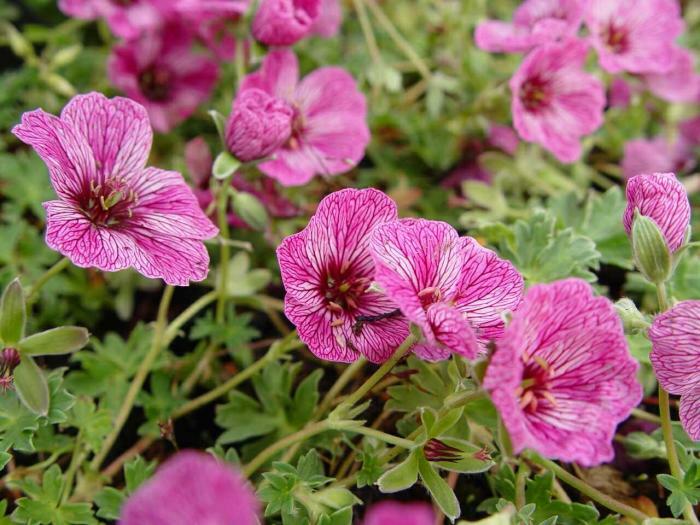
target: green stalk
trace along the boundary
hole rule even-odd
[[[93,459],[90,465],[93,470],[98,470],[117,438],[130,414],[136,399],[155,361],[162,350],[164,333],[167,321],[167,315],[174,290],[174,286],[166,285],[160,303],[150,350],[142,362],[133,379],[113,424],[112,430],[106,437],[100,450]]]
[[[218,290],[213,290],[201,297],[193,303],[179,315],[169,323],[164,335],[163,341],[163,345],[167,347],[176,338],[180,328],[198,313],[217,299],[219,295]]]
[[[54,276],[61,272],[70,265],[70,260],[66,257],[64,257],[56,263],[37,279],[27,294],[26,302],[29,305],[36,301],[39,292],[44,285]]]

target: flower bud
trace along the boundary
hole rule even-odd
[[[424,444],[423,448],[423,452],[426,459],[440,468],[447,470],[465,473],[474,473],[483,472],[489,469],[493,464],[491,457],[487,450],[483,448],[463,440],[454,438],[444,437],[440,439],[431,439]]]
[[[648,281],[655,283],[662,283],[668,280],[672,272],[671,255],[663,235],[656,223],[648,217],[636,214],[632,229],[632,251],[636,266]]]
[[[623,222],[628,235],[633,234],[633,223],[637,222],[636,215],[651,219],[660,232],[670,252],[675,254],[688,240],[688,231],[691,210],[686,191],[682,183],[678,181],[673,173],[657,173],[649,175],[638,175],[629,179],[626,190],[627,200],[627,207],[624,215]]]
[[[626,333],[632,333],[648,327],[649,323],[638,309],[634,302],[628,298],[623,298],[614,303],[615,310],[622,321]]]
[[[267,227],[268,221],[268,214],[263,204],[252,194],[245,192],[237,192],[233,195],[232,202],[232,206],[235,213],[246,223],[253,229],[261,231]]]
[[[278,46],[288,46],[295,43],[310,33],[320,12],[320,0],[261,0],[260,6],[252,23],[252,32],[255,39],[264,44]]]
[[[261,90],[253,88],[242,91],[235,99],[231,114],[226,126],[225,138],[228,149],[236,158],[244,162],[248,162],[269,156],[290,138],[292,130],[292,120],[294,113],[291,107],[285,102],[269,95]]]

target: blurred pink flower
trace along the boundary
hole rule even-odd
[[[603,123],[603,111],[605,104],[605,93],[603,85],[597,78],[583,70],[587,49],[586,43],[580,40],[571,40],[560,43],[541,45],[526,57],[510,81],[512,96],[512,110],[515,129],[524,140],[537,143],[554,154],[562,162],[569,163],[581,158],[580,138],[595,131]]]
[[[642,389],[636,378],[638,363],[630,356],[621,323],[611,303],[605,297],[594,297],[591,286],[579,279],[567,279],[549,284],[536,285],[530,288],[499,343],[487,369],[484,384],[497,408],[508,431],[516,454],[529,447],[549,458],[592,466],[611,460],[614,456],[612,442],[617,424],[627,418],[634,407],[641,401]]]
[[[512,127],[496,124],[491,124],[489,128],[488,142],[492,145],[511,155],[516,153],[519,143],[519,139]]]
[[[610,85],[608,96],[608,102],[610,107],[626,108],[630,105],[633,93],[632,88],[629,82],[622,78],[617,77],[613,79]]]
[[[405,503],[396,501],[386,500],[374,504],[367,510],[362,525],[433,525],[435,521],[434,513],[431,504],[424,502],[415,502]]]
[[[700,98],[700,75],[696,73],[693,54],[686,49],[676,48],[669,58],[671,62],[670,69],[662,73],[650,73],[643,76],[647,88],[655,95],[665,100],[673,102],[694,102]]]
[[[397,305],[380,292],[370,288],[375,276],[375,269],[368,247],[371,232],[376,226],[397,218],[396,204],[382,192],[372,189],[346,189],[331,194],[322,200],[316,212],[305,229],[284,239],[276,252],[286,293],[285,314],[296,326],[300,337],[317,357],[332,361],[351,362],[363,356],[373,362],[384,362],[408,335],[408,324],[397,309]]]
[[[108,63],[108,72],[111,82],[130,97],[145,106],[154,128],[162,133],[168,131],[188,117],[210,96],[218,77],[219,69],[216,63],[207,56],[193,51],[193,36],[186,28],[179,24],[168,24],[157,31],[143,33],[139,38],[114,47]]]
[[[488,20],[479,24],[476,29],[475,36],[476,45],[481,49],[492,52],[526,52],[539,45],[566,37],[571,37],[575,36],[581,24],[584,13],[585,0],[525,0],[515,11],[512,23]]]
[[[685,242],[690,222],[691,209],[686,191],[683,185],[673,173],[655,173],[650,175],[640,174],[629,179],[626,187],[627,205],[624,215],[623,221],[627,234],[631,233],[634,218],[635,210],[654,221],[662,233],[671,252],[677,251]]]
[[[683,121],[679,125],[680,138],[687,143],[692,149],[700,145],[700,115]]]
[[[87,20],[92,20],[97,18],[100,16],[100,12],[98,4],[95,0],[58,0],[58,8],[66,15],[77,18]]]
[[[267,54],[260,70],[244,79],[242,90],[257,88],[287,102],[294,110],[291,138],[273,154],[276,159],[260,164],[260,170],[285,186],[305,185],[316,174],[329,176],[346,172],[359,163],[370,140],[370,135],[366,120],[367,113],[365,97],[358,89],[351,75],[339,67],[322,67],[312,72],[299,82],[298,60],[291,50],[275,50]]]
[[[163,20],[171,16],[174,12],[174,3],[170,0],[134,0],[126,1],[104,0],[59,0],[59,8],[66,14],[78,18],[91,20],[97,18],[104,18],[114,34],[119,37],[129,39],[136,38],[144,31],[157,28],[161,25]]]
[[[274,46],[290,46],[308,35],[312,30],[314,24],[319,15],[321,7],[321,0],[261,0],[259,6],[252,23],[252,32],[255,39],[264,44]]]
[[[685,430],[693,440],[700,441],[700,301],[681,301],[671,309],[656,317],[648,333],[652,343],[651,362],[659,382],[664,389],[673,394],[680,395],[680,419]]]
[[[46,241],[49,247],[68,257],[78,267],[94,267],[106,271],[116,271],[131,267],[149,278],[161,278],[169,284],[184,285],[204,279],[208,273],[209,257],[202,240],[214,237],[218,231],[200,209],[194,195],[179,173],[145,167],[152,141],[152,132],[145,109],[134,101],[118,97],[110,100],[98,93],[75,96],[63,110],[59,119],[39,109],[25,113],[13,132],[20,140],[32,146],[47,165],[52,183],[59,199],[44,203],[47,213]]]
[[[319,14],[311,28],[311,33],[324,38],[331,38],[336,36],[339,32],[342,21],[342,9],[340,0],[321,0]]]
[[[420,219],[401,219],[376,226],[372,235],[370,248],[376,268],[375,279],[389,297],[396,302],[407,319],[421,328],[426,342],[416,346],[415,353],[426,360],[440,360],[449,357],[452,351],[468,358],[475,358],[489,340],[497,340],[504,331],[503,312],[516,309],[522,297],[523,279],[510,262],[499,259],[494,252],[482,247],[471,237],[460,238],[456,230],[447,223]]]
[[[621,165],[624,177],[628,178],[645,173],[683,172],[693,166],[694,160],[692,149],[687,142],[680,137],[673,143],[662,137],[657,137],[653,139],[634,139],[625,143],[623,157]]]
[[[250,0],[177,0],[176,9],[179,17],[195,27],[199,38],[220,60],[232,60],[235,56],[236,43],[235,25],[247,10],[250,4]]]
[[[257,525],[260,512],[260,505],[256,498],[253,490],[244,478],[230,466],[215,459],[207,454],[193,451],[182,451],[173,456],[161,466],[153,477],[142,485],[128,498],[123,507],[118,525],[194,525],[199,524],[222,525],[226,524],[247,525]]]
[[[662,73],[670,70],[673,64],[675,46],[674,42],[683,30],[684,26],[677,0],[590,0],[585,18],[592,44],[598,52],[601,67],[612,74],[626,71],[632,73]]]
[[[248,162],[269,156],[290,139],[292,129],[291,127],[294,111],[284,100],[278,99],[259,89],[251,88],[240,92],[234,101],[232,107],[232,111],[226,125],[225,138],[228,149],[235,157],[244,162]]]

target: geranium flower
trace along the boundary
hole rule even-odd
[[[231,467],[206,454],[193,451],[184,451],[178,453],[161,466],[153,477],[142,485],[127,500],[122,509],[118,525],[191,525],[200,524],[223,525],[257,525],[261,507],[252,489],[241,475]]]
[[[700,301],[681,301],[671,309],[656,317],[648,333],[652,346],[650,357],[657,378],[662,387],[669,392],[680,396],[680,419],[685,430],[693,440],[700,440]]]
[[[304,185],[316,174],[327,176],[343,173],[354,167],[362,158],[371,137],[366,122],[366,108],[365,97],[358,90],[354,80],[345,70],[337,67],[322,67],[312,72],[299,82],[298,60],[291,50],[274,50],[267,55],[260,70],[244,79],[242,90],[256,88],[287,102],[294,110],[291,138],[273,154],[275,159],[258,165],[261,171],[286,186]]]
[[[104,18],[112,31],[116,36],[128,39],[136,38],[144,31],[158,28],[164,19],[173,15],[175,4],[170,0],[131,0],[127,1],[105,0],[59,0],[59,7],[65,14],[78,18],[90,20],[98,18]]]
[[[610,107],[623,108],[627,108],[630,104],[633,93],[632,85],[624,79],[617,76],[611,83],[609,88],[608,101]]]
[[[516,454],[529,447],[549,458],[591,466],[611,460],[614,456],[612,442],[617,424],[626,419],[642,398],[642,389],[636,378],[638,364],[629,353],[622,326],[612,304],[605,297],[594,297],[591,286],[581,279],[567,279],[549,284],[535,285],[528,290],[521,306],[514,314],[490,361],[483,384],[490,394],[508,431]]]
[[[590,0],[584,21],[589,29],[592,44],[598,53],[601,67],[612,74],[626,71],[632,73],[661,73],[671,70],[673,63],[675,40],[683,31],[684,25],[677,0]]]
[[[342,22],[342,8],[339,0],[321,0],[319,14],[315,21],[311,27],[311,34],[317,35],[324,38],[331,38],[337,35],[340,29]]]
[[[75,96],[63,110],[59,119],[39,109],[23,114],[21,123],[12,130],[19,139],[32,146],[46,164],[58,199],[44,203],[47,214],[46,243],[53,249],[68,257],[78,267],[94,267],[106,271],[117,271],[131,266],[147,277],[164,279],[168,284],[183,285],[204,279],[208,273],[209,257],[202,240],[216,236],[218,230],[203,214],[194,195],[179,173],[145,166],[152,142],[152,132],[145,109],[131,100],[118,97],[110,100],[98,93]]]
[[[226,125],[225,136],[226,144],[229,150],[235,157],[244,162],[248,162],[267,157],[289,140],[292,130],[293,109],[284,101],[274,97],[259,89],[251,88],[240,92],[233,103],[231,114]]]
[[[108,62],[108,72],[111,82],[130,97],[145,106],[149,114],[153,126],[157,131],[166,132],[191,115],[203,101],[209,97],[215,85],[219,71],[218,65],[210,57],[193,51],[193,36],[186,27],[180,24],[168,24],[157,31],[144,32],[139,38],[114,47]]]
[[[693,54],[686,49],[676,48],[670,58],[670,69],[662,73],[650,73],[643,75],[643,79],[648,89],[655,95],[665,100],[673,102],[696,102],[700,97],[700,75],[695,72],[695,64]]]
[[[478,47],[489,52],[504,52],[509,53],[529,51],[536,46],[562,38],[575,36],[583,20],[585,0],[525,0],[515,11],[512,23],[489,20],[481,23],[477,26],[475,34],[475,42]]]
[[[623,158],[621,164],[623,175],[628,178],[645,173],[682,172],[692,168],[694,161],[692,147],[680,136],[673,143],[664,137],[657,137],[649,140],[645,139],[636,139],[628,141],[624,144]]]
[[[275,46],[288,46],[295,43],[310,33],[321,9],[321,0],[261,0],[259,7],[253,20],[251,28],[254,38],[263,44]]]
[[[523,279],[512,264],[497,257],[495,253],[482,247],[471,237],[460,238],[456,230],[446,223],[419,219],[401,219],[377,226],[373,232],[370,247],[376,267],[376,280],[391,299],[396,302],[407,319],[422,329],[425,342],[416,346],[415,353],[427,360],[446,359],[452,351],[473,359],[488,341],[499,339],[504,329],[503,313],[517,308],[522,295]]]
[[[575,162],[581,155],[580,138],[595,131],[603,123],[603,110],[605,106],[605,92],[602,83],[596,78],[583,70],[588,46],[582,40],[569,40],[561,43],[541,45],[526,57],[510,81],[512,96],[512,111],[515,129],[524,140],[537,143],[554,154],[562,162]]]
[[[629,179],[626,190],[627,206],[624,214],[623,221],[627,233],[631,235],[635,210],[654,221],[663,235],[670,251],[675,252],[685,243],[690,221],[691,210],[686,190],[673,173],[655,173],[650,175],[640,174]]]
[[[284,239],[276,252],[285,289],[285,314],[296,326],[300,337],[317,357],[333,361],[352,362],[362,355],[373,362],[384,362],[408,335],[408,324],[397,309],[397,305],[383,294],[370,287],[375,276],[375,269],[368,248],[370,234],[376,226],[396,219],[396,204],[380,191],[372,189],[344,189],[324,198],[305,229]]]
[[[435,516],[431,505],[424,502],[413,502],[407,503],[395,501],[382,501],[373,505],[367,510],[362,525],[433,525],[435,522]]]

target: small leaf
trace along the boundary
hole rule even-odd
[[[21,362],[14,371],[14,385],[19,398],[29,409],[35,413],[45,416],[48,414],[49,396],[47,381],[42,371],[33,359],[28,356],[23,356]]]
[[[219,154],[216,158],[213,165],[213,172],[214,177],[221,180],[229,177],[235,173],[241,165],[241,162],[229,153],[225,151]]]
[[[404,490],[412,486],[416,483],[418,475],[418,453],[414,449],[403,462],[386,472],[378,479],[377,484],[381,492],[386,493],[392,493]]]
[[[80,349],[86,345],[89,339],[89,333],[87,329],[75,326],[62,326],[32,335],[21,340],[17,345],[22,354],[27,355],[54,355],[72,353]]]
[[[266,229],[269,219],[267,211],[265,207],[258,198],[250,193],[237,191],[233,194],[232,201],[232,207],[235,213],[247,224],[255,230],[262,231]]]
[[[225,137],[226,119],[222,114],[215,110],[210,110],[208,112],[214,123],[221,141],[222,145],[226,146],[225,145]]]
[[[418,468],[423,483],[430,493],[435,502],[449,519],[454,520],[460,515],[460,505],[452,489],[442,477],[437,472],[425,458],[421,457],[418,460]]]
[[[23,337],[26,320],[26,310],[24,294],[22,287],[18,279],[15,279],[5,288],[0,305],[0,337],[6,346],[13,346]]]

